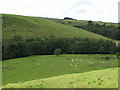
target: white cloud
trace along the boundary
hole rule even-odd
[[[0,4],[0,11],[1,13],[14,14],[24,15],[33,16],[51,17],[54,18],[62,18],[66,16],[72,17],[77,19],[88,20],[102,21],[113,22],[117,22],[118,20],[118,1],[120,0],[2,0]]]
[[[65,15],[70,15],[72,17],[82,19],[90,20],[101,21],[114,22],[118,22],[118,1],[116,0],[117,1],[113,0],[89,0],[92,2],[89,4],[84,5],[80,6],[77,6],[73,8],[74,9],[68,11]],[[84,9],[85,12],[83,13],[77,13],[76,11],[81,9]]]

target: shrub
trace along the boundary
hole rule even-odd
[[[111,57],[108,56],[104,57],[104,59],[109,60],[110,58]]]
[[[58,56],[59,55],[61,54],[61,49],[57,48],[59,49],[55,49],[54,52],[54,54]]]
[[[117,58],[120,59],[120,52],[117,52],[116,55]]]

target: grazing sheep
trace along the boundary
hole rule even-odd
[[[92,62],[91,64],[93,64]]]
[[[77,58],[76,60],[78,60]]]
[[[74,66],[77,67],[77,65]]]
[[[87,62],[90,63],[92,62]]]
[[[71,60],[74,61],[74,59]]]
[[[36,64],[39,65],[39,63]]]

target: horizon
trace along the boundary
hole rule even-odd
[[[15,15],[20,16],[33,17],[39,17],[37,18],[41,17],[39,18],[44,18],[57,19],[65,19],[63,18],[68,17],[66,16],[62,18],[57,18],[51,17],[53,18],[49,17],[37,16],[31,16],[25,15],[15,14],[11,14],[3,13],[1,14],[10,15]],[[99,21],[91,20],[87,20],[81,19],[82,22],[83,21],[88,21],[99,22],[103,22],[105,21]],[[106,23],[118,23],[120,22],[104,22]],[[73,19],[78,20],[80,20],[80,19],[73,18]],[[67,18],[71,18],[73,17],[69,17]]]
[[[118,23],[118,4],[119,0],[86,0],[59,0],[61,1],[55,0],[50,0],[52,1],[46,0],[33,0],[35,1],[29,0],[24,0],[18,1],[14,0],[8,1],[10,0],[2,0],[2,5],[0,5],[0,9],[1,13],[10,14],[20,15],[25,16],[44,17],[53,18],[63,19],[65,17],[70,17],[79,20],[87,20],[98,21],[114,23]],[[5,10],[4,7],[7,7]]]

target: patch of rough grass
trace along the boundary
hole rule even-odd
[[[58,76],[44,79],[35,80],[24,82],[18,83],[8,84],[2,87],[7,88],[44,88],[42,87],[47,88],[117,88],[118,86],[118,68],[111,68],[109,69],[99,70],[88,72],[77,74],[70,74]]]

